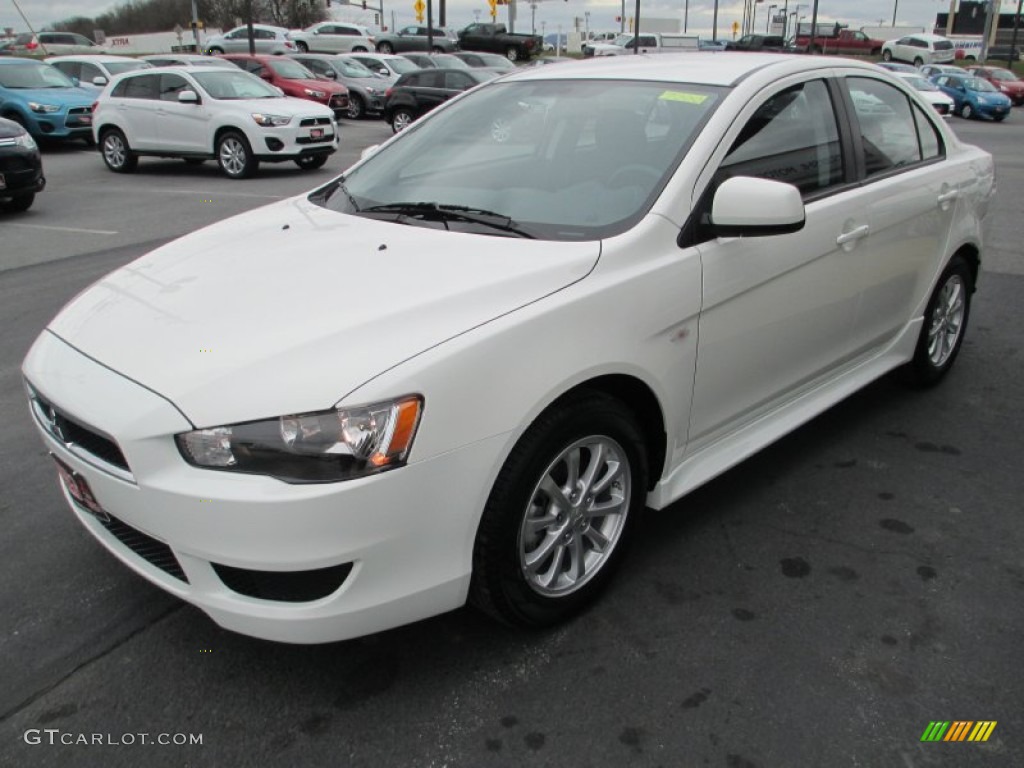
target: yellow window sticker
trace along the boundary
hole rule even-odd
[[[688,93],[677,91],[664,91],[659,97],[660,100],[674,101],[692,104],[701,104],[709,97],[705,94]]]

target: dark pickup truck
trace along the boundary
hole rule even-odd
[[[508,32],[504,24],[473,23],[461,30],[458,34],[461,50],[492,52],[501,54],[511,61],[526,60],[542,51],[544,42],[540,36]]]
[[[779,52],[787,50],[784,38],[781,36],[776,36],[753,34],[748,34],[735,41],[728,42],[725,50],[746,51]]]

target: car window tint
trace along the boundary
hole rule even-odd
[[[184,90],[188,90],[190,86],[184,78],[176,74],[164,74],[160,76],[160,86],[159,99],[167,101],[177,101],[179,93]]]
[[[81,73],[79,77],[82,82],[91,83],[95,78],[100,77],[106,78],[106,74],[96,66],[89,63],[83,63],[81,66]]]
[[[437,72],[425,72],[420,73],[417,84],[422,87],[438,88],[443,87],[444,81],[443,73]]]
[[[74,62],[64,61],[62,62],[54,62],[53,65],[62,72],[69,77],[75,77],[81,79],[81,64]]]
[[[154,75],[147,75],[129,78],[126,82],[127,84],[123,95],[127,98],[144,99],[154,99],[158,98],[158,76]]]
[[[875,175],[920,162],[922,157],[918,136],[918,129],[913,116],[909,99],[899,90],[887,83],[867,78],[850,77],[844,81],[852,101],[861,138],[867,176]]]
[[[130,78],[117,83],[111,91],[110,96],[113,97],[120,98],[125,97],[128,86],[130,82]]]
[[[918,106],[914,104],[913,109],[914,118],[917,128],[918,137],[923,161],[945,156],[944,145],[937,129]]]
[[[805,198],[842,182],[844,178],[843,160],[834,108],[825,83],[819,79],[785,89],[761,105],[739,134],[716,175],[716,184],[734,176],[753,176],[794,184]]]

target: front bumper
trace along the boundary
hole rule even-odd
[[[41,192],[45,186],[45,179],[38,150],[32,150],[20,147],[3,147],[0,156],[0,200],[28,193]]]
[[[33,346],[23,366],[26,379],[61,417],[117,444],[125,467],[111,466],[111,453],[93,449],[88,440],[58,440],[34,406],[34,420],[49,451],[72,472],[85,479],[103,514],[89,512],[64,485],[64,493],[80,522],[116,557],[151,582],[202,609],[222,627],[257,637],[295,643],[327,642],[372,633],[451,610],[463,604],[468,590],[475,528],[506,438],[502,436],[370,478],[334,484],[290,485],[270,478],[194,468],[182,460],[172,436],[192,427],[176,407],[158,395],[91,360],[46,331]],[[327,583],[328,593],[299,601],[274,590],[297,580],[315,580],[317,596]]]
[[[90,138],[92,134],[92,120],[91,107],[81,107],[50,113],[30,113],[27,128],[34,138],[52,138],[61,139]]]
[[[256,156],[261,160],[270,162],[291,160],[304,155],[330,154],[338,150],[340,139],[339,127],[334,119],[326,117],[307,117],[298,119],[296,125],[281,127],[256,129],[250,137],[250,143]]]

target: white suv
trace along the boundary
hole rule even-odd
[[[895,40],[891,40],[884,43],[882,49],[882,57],[884,61],[903,61],[918,67],[929,64],[953,63],[955,56],[955,46],[949,39],[933,34],[914,34]]]
[[[376,40],[367,28],[359,25],[335,22],[320,22],[300,31],[292,31],[288,33],[288,38],[293,41],[300,52],[330,53],[367,52],[375,50]]]
[[[93,131],[106,165],[114,172],[133,172],[140,156],[180,157],[193,164],[215,157],[225,175],[236,180],[254,175],[261,161],[274,162],[293,161],[302,169],[320,168],[338,147],[338,132],[332,109],[315,102],[283,96],[279,90],[237,67],[160,67],[117,76],[94,104]]]

